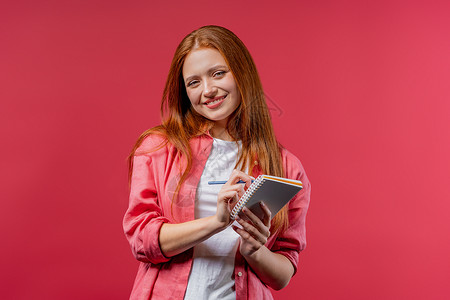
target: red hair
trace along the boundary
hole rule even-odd
[[[203,117],[194,110],[186,93],[182,72],[182,68],[187,54],[194,49],[203,48],[213,48],[219,51],[224,58],[234,77],[241,95],[242,101],[230,117],[227,126],[227,131],[233,139],[242,141],[242,149],[236,167],[243,171],[248,167],[249,174],[253,175],[256,165],[263,174],[285,177],[281,156],[281,145],[277,142],[272,125],[261,82],[254,62],[248,50],[241,40],[228,29],[218,26],[209,25],[200,28],[187,35],[177,47],[170,67],[162,98],[161,108],[162,124],[146,131],[140,136],[128,158],[130,178],[132,172],[134,155],[136,150],[147,136],[154,133],[161,134],[166,138],[166,142],[173,144],[177,150],[178,154],[186,157],[187,165],[178,184],[175,195],[177,195],[182,183],[185,181],[192,166],[192,154],[188,141],[193,137],[203,134],[213,126],[213,122]],[[288,225],[287,206],[272,219],[272,232],[286,229]]]

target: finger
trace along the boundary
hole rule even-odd
[[[247,242],[253,243],[251,244],[258,247],[259,247],[266,244],[267,240],[267,239],[261,236],[255,236],[253,235],[248,231],[243,228],[244,227],[240,228],[234,225],[234,227],[237,227],[238,229],[239,230],[235,229],[235,231]]]
[[[238,217],[248,222],[252,222],[251,221],[247,215],[243,212],[243,210],[242,208],[238,215]]]
[[[228,186],[227,189],[231,190],[240,191],[244,191],[244,184],[240,183],[236,183],[238,184],[233,184]]]
[[[267,239],[268,235],[265,235],[268,233],[264,233],[260,231],[254,226],[250,223],[243,220],[239,218],[237,218],[236,221],[241,225],[243,230],[244,230],[248,233],[257,241],[263,245],[267,242]],[[268,230],[265,231],[268,232]]]
[[[243,215],[249,220],[256,226],[260,226],[260,227],[264,226],[261,219],[257,216],[249,209],[246,207],[245,206],[242,210]]]
[[[266,226],[270,228],[271,220],[271,212],[267,205],[263,202],[260,202],[260,205],[264,213],[264,216],[262,221]]]
[[[261,247],[261,243],[260,243],[252,237],[249,233],[242,229],[234,225],[232,227],[235,232],[247,243],[251,245],[252,251],[252,252],[256,251]]]
[[[240,180],[244,181],[246,182],[245,186],[248,187],[251,185],[251,177],[247,174],[239,170],[235,169],[234,169],[230,176],[229,180],[226,182],[230,182],[231,184],[236,183]]]
[[[244,185],[243,184],[239,184],[238,194],[239,198],[241,198],[245,192],[244,187]]]
[[[224,191],[220,193],[219,198],[220,199],[228,202],[237,196],[237,192],[232,190],[230,191]]]
[[[270,235],[269,229],[270,227],[263,223],[263,221],[251,211],[251,210],[246,207],[244,207],[242,211],[243,211],[243,213],[253,224],[258,230],[258,231],[262,233],[263,235],[268,236]]]
[[[221,192],[234,191],[241,193],[245,192],[244,189],[244,185],[240,183],[239,184],[225,185],[222,187]]]
[[[257,224],[261,226],[265,226],[269,228],[271,227],[271,212],[267,205],[264,204],[266,203],[260,202],[260,206],[263,213],[263,217],[261,218],[259,217],[255,214],[249,209],[245,207],[245,209],[241,210],[246,214],[242,213],[241,217],[251,220],[255,225]]]
[[[231,211],[232,211],[235,205],[236,205],[239,200],[239,197],[236,193],[235,196],[228,201],[229,209]]]
[[[222,195],[227,195],[229,199],[229,203],[231,206],[232,209],[236,203],[237,203],[242,196],[243,194],[242,188],[242,184],[237,184],[232,187],[234,188],[220,190],[222,191],[219,193]],[[233,195],[232,197],[229,195]]]

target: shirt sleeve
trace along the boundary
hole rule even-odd
[[[133,159],[133,169],[130,189],[129,206],[125,214],[123,221],[123,228],[126,236],[130,244],[133,254],[137,260],[148,263],[156,264],[166,262],[170,260],[170,258],[165,257],[160,248],[159,239],[160,228],[164,223],[169,221],[163,214],[158,202],[158,195],[156,187],[154,175],[151,168],[152,161],[150,155],[136,155]]]
[[[289,203],[289,209],[288,213],[289,221],[289,225],[287,229],[278,235],[271,249],[272,251],[283,255],[290,260],[294,268],[294,275],[297,271],[299,255],[300,251],[304,250],[306,246],[306,216],[310,201],[311,185],[299,160],[291,154],[287,154],[292,157],[285,162],[286,173],[288,178],[299,180],[303,182],[303,188]]]

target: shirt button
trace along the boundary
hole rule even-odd
[[[242,276],[242,272],[238,272],[237,274],[240,278]]]

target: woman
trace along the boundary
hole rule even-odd
[[[142,133],[129,158],[131,189],[129,207],[124,218],[124,230],[136,258],[141,261],[130,299],[273,299],[268,287],[278,290],[286,286],[297,270],[298,254],[306,246],[305,233],[305,218],[309,203],[310,185],[300,161],[293,155],[279,145],[275,137],[260,80],[254,63],[246,47],[231,31],[219,26],[204,26],[186,36],[176,49],[164,91],[162,104],[163,124]],[[261,220],[246,209],[232,226],[230,210],[249,185],[253,176],[265,174],[302,180],[304,188],[271,220],[270,211],[261,203],[265,216]],[[228,180],[223,186],[207,185],[209,180]]]

